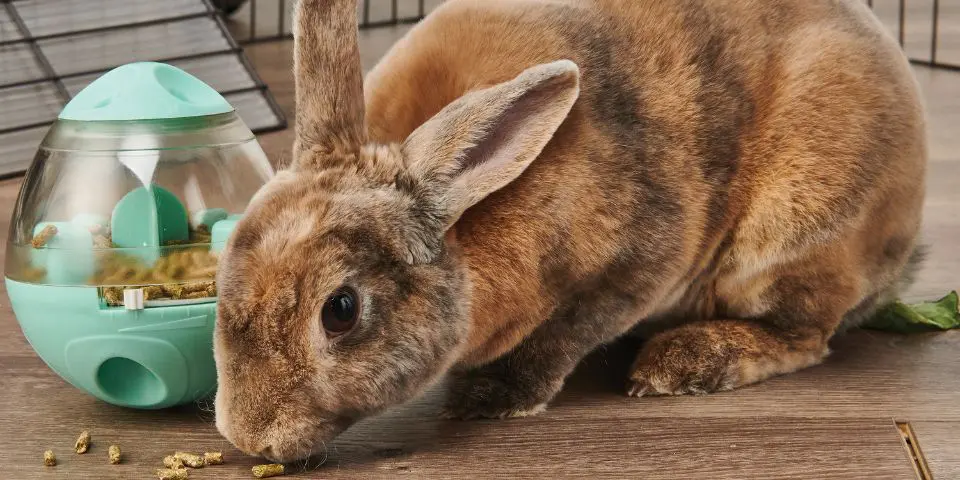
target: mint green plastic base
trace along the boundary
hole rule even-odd
[[[190,403],[213,393],[216,387],[216,372],[212,349],[212,338],[215,321],[215,303],[164,307],[130,311],[120,308],[101,308],[96,287],[49,286],[29,284],[6,279],[7,291],[20,326],[30,344],[51,369],[73,385],[108,403],[131,408],[155,409]]]

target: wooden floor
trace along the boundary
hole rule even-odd
[[[505,421],[450,422],[436,419],[442,385],[415,402],[359,424],[328,446],[328,454],[294,467],[295,478],[542,478],[567,477],[676,479],[805,478],[850,478],[909,479],[915,477],[894,422],[910,422],[936,479],[960,479],[960,331],[906,337],[872,332],[856,332],[833,342],[834,353],[823,365],[734,392],[697,397],[627,399],[622,392],[626,363],[637,346],[624,342],[592,356],[572,378],[554,405],[540,417]],[[149,478],[162,456],[179,449],[223,449],[228,464],[191,472],[191,479],[250,478],[249,467],[259,460],[239,455],[215,432],[209,404],[156,412],[135,411],[109,406],[75,390],[50,371],[29,348],[3,295],[0,303],[0,433],[0,479]],[[960,269],[960,134],[960,75],[922,69],[917,72],[930,105],[932,142],[924,234],[932,246],[931,257],[907,298],[927,298],[960,286],[956,276]],[[283,107],[292,114],[293,105],[289,42],[251,47],[249,54]],[[364,64],[369,67],[404,29],[367,30],[363,35]],[[272,158],[282,162],[290,148],[290,131],[264,135],[261,143]],[[20,181],[0,182],[0,230],[5,230]],[[91,431],[95,443],[89,455],[72,455],[72,442],[82,428]],[[121,444],[127,460],[119,466],[107,465],[106,445]],[[59,454],[60,466],[43,468],[42,451],[53,448]]]

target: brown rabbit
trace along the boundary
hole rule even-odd
[[[525,416],[543,411],[581,357],[639,325],[661,325],[639,352],[627,383],[629,395],[702,393],[728,390],[816,364],[828,353],[828,341],[843,324],[853,324],[895,294],[916,252],[926,157],[924,117],[917,86],[902,51],[860,0],[456,0],[445,3],[399,42],[362,83],[354,0],[300,0],[296,15],[295,66],[298,109],[293,164],[259,192],[225,249],[218,280],[220,295],[215,347],[219,378],[215,417],[221,433],[243,451],[279,461],[305,457],[358,419],[414,397],[447,372],[451,377],[446,415],[460,418]]]

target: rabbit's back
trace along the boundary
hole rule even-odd
[[[926,156],[920,100],[908,64],[895,43],[858,0],[652,0],[614,1],[455,0],[443,5],[396,46],[366,79],[369,131],[379,141],[401,141],[416,127],[463,93],[507,80],[530,66],[562,58],[571,59],[581,67],[581,96],[572,113],[540,156],[520,178],[464,214],[456,231],[480,289],[473,306],[477,328],[502,329],[502,318],[512,319],[512,337],[478,350],[477,360],[497,354],[570,299],[599,290],[623,292],[623,301],[648,306],[636,313],[638,318],[679,309],[686,315],[711,316],[721,307],[731,315],[758,314],[770,300],[761,293],[779,280],[785,264],[817,255],[843,265],[861,280],[860,300],[892,286],[913,248],[918,227]]]

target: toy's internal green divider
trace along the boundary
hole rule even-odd
[[[215,320],[215,303],[209,303],[129,311],[122,308],[101,309],[96,287],[61,287],[29,284],[6,279],[6,287],[15,313],[27,339],[48,366],[73,385],[111,403],[128,407],[156,409],[194,401],[212,393],[216,384],[215,364],[212,353],[212,336]]]
[[[214,253],[218,253],[225,245],[230,235],[241,217],[241,215],[231,215],[224,219],[216,222],[211,230],[211,249]]]
[[[112,242],[121,248],[129,248],[159,246],[172,241],[185,241],[189,239],[189,229],[186,210],[175,195],[155,184],[148,187],[140,187],[128,193],[118,202],[113,211],[111,226]]]
[[[170,241],[185,241],[189,239],[189,227],[186,210],[175,195],[155,184],[148,187],[140,187],[130,192],[121,199],[114,208],[110,227],[113,243],[120,248],[136,248],[133,252],[149,264],[153,264],[160,256],[160,247]]]
[[[234,111],[233,107],[215,90],[198,79],[180,69],[167,64],[151,62],[140,62],[120,66],[108,72],[87,86],[66,105],[59,116],[60,119],[88,121],[113,121],[166,119],[192,117],[220,114]]]

